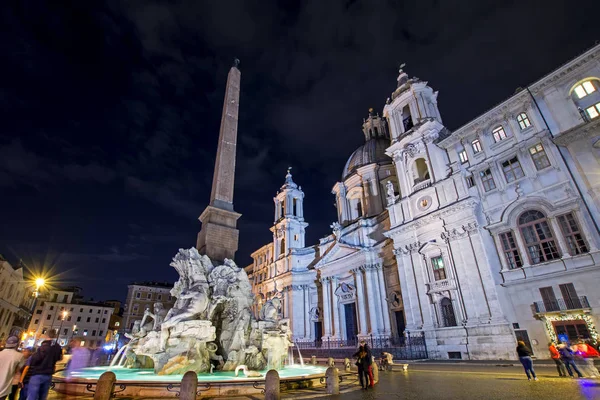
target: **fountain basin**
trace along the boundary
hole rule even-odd
[[[132,369],[120,367],[92,367],[73,371],[68,376],[64,370],[57,373],[53,376],[54,390],[60,393],[72,395],[90,395],[95,389],[96,382],[105,371],[113,371],[116,376],[115,392],[120,396],[164,398],[173,398],[177,396],[183,375],[156,375],[152,369]],[[225,372],[217,371],[213,374],[198,374],[198,392],[204,396],[262,395],[264,387],[266,371],[260,371],[264,376],[248,378],[241,375],[236,378],[234,372],[230,371]],[[279,370],[282,391],[306,388],[323,387],[326,367],[309,365],[304,366],[292,365]]]

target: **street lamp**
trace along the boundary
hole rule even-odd
[[[40,290],[45,284],[45,279],[41,277],[37,277],[34,281],[36,289],[35,290],[33,294],[34,296],[34,300],[32,304],[31,313],[28,326],[29,325],[30,325],[34,315],[37,302],[39,296]],[[37,328],[34,335],[33,334],[34,344],[33,343],[34,347],[36,342],[37,336]]]
[[[62,317],[61,322],[59,327],[59,331],[57,337],[57,343],[60,339],[61,333],[63,324],[67,316],[68,312],[65,310],[63,311],[62,312]]]

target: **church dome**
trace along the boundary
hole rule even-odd
[[[384,153],[389,145],[389,139],[382,137],[377,137],[369,140],[363,145],[353,152],[353,153],[349,158],[343,170],[342,179],[345,179],[356,171],[360,167],[375,163],[392,163],[392,159]]]

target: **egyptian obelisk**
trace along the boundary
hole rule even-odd
[[[201,254],[205,254],[214,262],[221,263],[225,258],[233,259],[238,247],[239,232],[235,224],[241,215],[233,210],[233,199],[238,119],[241,73],[238,68],[239,60],[236,59],[228,74],[215,165],[210,202],[199,218],[203,226],[198,234],[197,249]]]

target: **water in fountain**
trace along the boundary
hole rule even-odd
[[[125,359],[124,355],[125,351],[129,348],[129,344],[122,346],[117,352],[110,364],[111,367],[115,366],[119,366],[123,364]],[[119,360],[122,355],[123,357],[123,361],[122,359],[120,363]]]
[[[296,346],[298,353],[300,361],[300,365],[303,367],[304,367],[304,363],[303,358],[301,354],[300,349],[298,345],[297,340],[296,341],[295,340]]]

